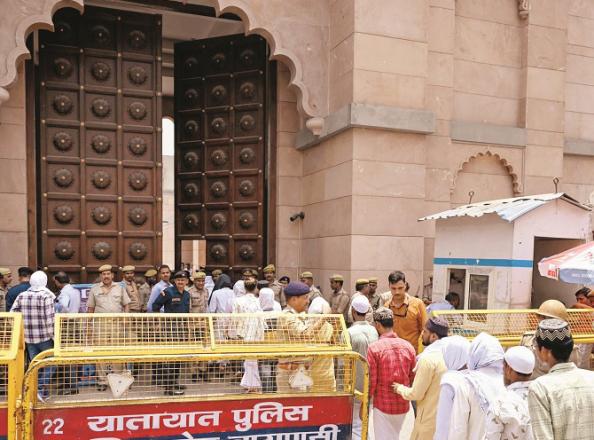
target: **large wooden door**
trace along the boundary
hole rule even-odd
[[[265,167],[266,125],[265,120],[267,47],[262,37],[236,35],[227,37],[180,43],[175,46],[175,63],[176,189],[176,257],[180,256],[180,243],[184,240],[205,240],[207,270],[218,268],[235,275],[243,268],[260,269],[264,263],[265,197]]]
[[[161,69],[160,65],[161,35],[161,17],[157,16],[87,7],[83,16],[72,10],[60,10],[54,18],[55,32],[40,33],[39,114],[41,261],[50,271],[65,270],[82,282],[96,279],[98,267],[107,263],[120,266],[133,263],[140,271],[161,261]]]

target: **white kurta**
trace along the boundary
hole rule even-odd
[[[487,414],[480,407],[481,403],[476,391],[468,380],[465,380],[456,391],[452,407],[448,439],[484,440],[486,432],[486,420]],[[486,367],[473,371],[481,376],[480,383],[485,389],[489,395],[496,396],[505,392],[502,374],[496,368]]]
[[[528,387],[532,381],[526,381],[522,382],[515,382],[508,386],[506,392],[498,396],[490,407],[487,415],[486,440],[500,440],[515,439],[530,440],[534,439],[532,431],[528,406]]]
[[[253,316],[255,317],[236,319],[234,325],[229,329],[230,337],[240,338],[245,341],[260,341],[264,339],[265,323],[264,317]],[[262,311],[259,299],[252,293],[248,293],[234,299],[233,306],[233,313],[248,313],[255,314]],[[240,385],[245,388],[262,388],[259,372],[258,363],[256,360],[246,360],[244,363],[244,373]]]

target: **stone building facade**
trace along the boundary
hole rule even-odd
[[[434,224],[416,222],[419,217],[467,202],[553,192],[558,177],[558,188],[586,204],[594,200],[594,4],[589,0],[229,0],[196,0],[184,2],[213,8],[217,15],[230,13],[240,17],[246,33],[262,35],[270,46],[270,58],[277,61],[275,168],[273,186],[275,262],[280,273],[295,278],[300,270],[311,270],[324,289],[331,273],[342,272],[349,286],[357,277],[377,275],[385,288],[387,272],[397,268],[409,274],[412,294],[421,292],[432,270]],[[0,183],[0,267],[31,264],[32,235],[27,201],[35,190],[27,182],[26,78],[23,61],[29,54],[24,42],[31,31],[51,28],[51,15],[62,7],[84,8],[84,3],[118,9],[126,1],[45,1],[1,0],[5,10],[10,10],[0,29],[0,153],[2,168]],[[288,217],[303,210],[305,218],[291,222]]]

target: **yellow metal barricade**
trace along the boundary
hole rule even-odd
[[[6,313],[0,313],[0,439],[7,438],[10,440],[18,438],[17,425],[17,407],[21,398],[24,366],[24,351],[23,326],[22,315],[19,313]]]
[[[524,336],[535,331],[541,318],[537,313],[537,309],[513,309],[511,310],[442,310],[431,312],[436,316],[440,316],[447,320],[450,328],[450,334],[456,334],[472,339],[481,332],[486,332],[498,338],[503,346],[510,346],[519,345]],[[570,309],[568,312],[570,329],[576,344],[594,343],[594,310],[582,309]]]
[[[83,438],[88,439],[169,438],[191,439],[196,438],[247,440],[265,434],[267,439],[285,438],[289,434],[303,434],[302,438],[320,438],[340,440],[350,435],[355,399],[361,402],[363,440],[367,438],[368,414],[368,365],[360,355],[352,351],[342,315],[296,315],[267,313],[242,315],[176,314],[87,314],[57,316],[55,348],[38,356],[25,375],[24,417],[25,439],[44,439]],[[53,381],[47,389],[48,397],[42,401],[37,394],[37,374],[44,369],[67,372],[60,377],[61,383]],[[361,390],[356,389],[357,368],[365,379]],[[75,391],[63,395],[64,384],[75,387]],[[84,369],[85,381],[79,380]]]

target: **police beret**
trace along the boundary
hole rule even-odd
[[[11,270],[9,268],[5,268],[3,267],[1,268],[0,269],[0,274],[1,276],[5,276],[11,274]]]
[[[222,270],[218,269],[216,269],[211,272],[212,274],[212,276],[219,276],[223,273]]]
[[[313,280],[313,276],[312,272],[306,271],[301,274],[301,278],[312,278]]]
[[[252,276],[257,275],[257,272],[249,268],[247,268],[242,271],[242,275],[247,276]]]
[[[136,270],[135,266],[129,265],[125,265],[127,266],[122,267],[122,272],[134,272]]]
[[[112,271],[112,266],[108,264],[107,264],[100,266],[98,270],[100,272],[108,271]]]
[[[344,277],[342,275],[338,274],[335,274],[330,277],[330,281],[344,281]]]
[[[358,278],[360,279],[357,279],[355,284],[358,285],[369,284],[369,279],[362,278]]]
[[[187,280],[188,276],[188,275],[187,271],[183,270],[179,270],[181,271],[178,271],[174,274],[173,279],[186,278]]]
[[[369,279],[368,279],[370,283],[377,283],[378,281],[378,277],[369,277]]]
[[[272,264],[270,264],[265,267],[264,266],[263,273],[277,272],[276,271],[276,269],[274,265]]]
[[[295,296],[299,296],[307,294],[310,292],[310,288],[306,284],[299,282],[290,282],[284,289],[284,293],[286,297]]]
[[[149,269],[145,272],[144,276],[148,277],[152,277],[156,276],[158,272],[157,271],[156,269]]]

